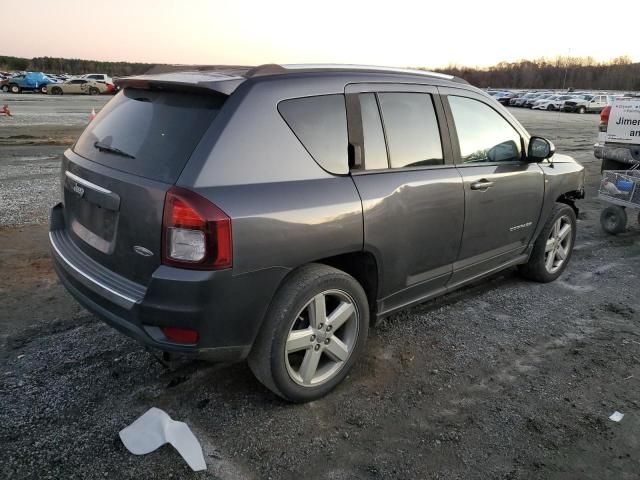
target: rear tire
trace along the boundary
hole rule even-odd
[[[601,228],[607,233],[614,235],[625,232],[628,220],[626,212],[624,208],[617,205],[612,205],[605,208],[602,212],[600,218]],[[639,220],[640,222],[640,215]]]
[[[62,88],[58,87],[52,87],[51,92],[52,95],[63,95],[63,91]]]
[[[582,106],[578,108],[578,113],[581,114],[587,113],[586,112],[586,108],[583,106]]]
[[[92,95],[99,95],[100,91],[95,87],[90,87],[89,90],[89,94]]]
[[[311,264],[300,268],[287,278],[274,297],[248,359],[249,366],[258,380],[271,391],[285,399],[294,402],[306,402],[318,399],[330,392],[345,378],[362,353],[368,333],[369,321],[369,310],[367,298],[361,286],[353,277],[337,269],[322,264]]]
[[[576,228],[576,216],[574,210],[566,204],[556,203],[552,212],[535,242],[528,262],[520,267],[520,272],[525,278],[542,283],[546,283],[556,280],[565,270],[570,260],[575,242]]]
[[[7,85],[3,85],[1,88],[2,92],[6,93],[9,92],[9,86]]]
[[[45,86],[43,86],[39,88],[39,92],[43,94],[47,94],[47,87]]]

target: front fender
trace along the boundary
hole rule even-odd
[[[562,199],[584,198],[585,171],[584,167],[570,157],[565,155],[556,154],[552,159],[554,161],[546,161],[539,164],[544,174],[545,190],[543,204],[539,222],[532,238],[532,243],[537,238],[545,223],[552,211],[556,202]]]

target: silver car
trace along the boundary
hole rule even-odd
[[[109,86],[105,83],[94,80],[80,79],[71,79],[64,82],[51,84],[47,87],[47,92],[51,95],[77,94],[96,95],[109,92],[110,90]]]

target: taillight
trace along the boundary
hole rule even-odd
[[[162,241],[162,260],[163,264],[184,268],[204,270],[212,270],[230,268],[232,264],[232,243],[231,220],[224,212],[206,199],[194,192],[184,188],[174,186],[166,193],[163,216]]]
[[[602,132],[606,132],[607,130],[611,109],[612,107],[609,105],[604,108],[601,112],[600,117],[600,123],[599,130]]]

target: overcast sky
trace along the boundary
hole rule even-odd
[[[559,55],[589,56],[603,61],[622,54],[640,62],[640,41],[639,36],[640,0],[581,0],[488,1],[423,0],[409,1],[263,0],[138,0],[97,2],[88,0],[26,0],[0,12],[0,55],[69,57],[100,60],[192,64],[329,63],[353,63],[379,65],[440,67],[452,64],[483,66],[525,58],[552,57]]]

